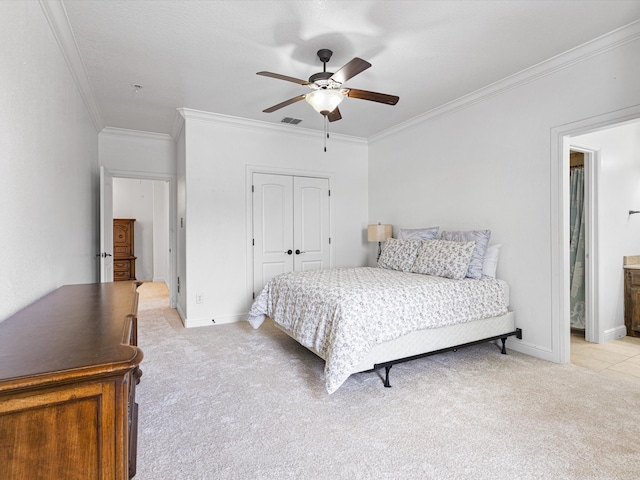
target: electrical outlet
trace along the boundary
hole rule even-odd
[[[196,293],[196,303],[198,304],[202,304],[204,300],[203,295],[203,293],[199,292],[201,293]]]

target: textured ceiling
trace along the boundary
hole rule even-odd
[[[105,126],[169,134],[176,123],[176,109],[181,107],[237,117],[277,123],[284,117],[300,118],[302,123],[287,128],[323,129],[322,117],[303,101],[267,115],[261,110],[308,91],[308,87],[256,75],[257,71],[265,70],[303,79],[323,69],[315,51],[327,47],[335,52],[326,70],[335,71],[355,56],[368,60],[373,66],[344,84],[348,87],[397,95],[401,98],[396,107],[347,97],[340,107],[343,119],[330,125],[331,132],[367,138],[639,19],[640,1],[511,0],[507,1],[303,1],[87,0],[64,0],[63,3]],[[143,85],[137,93],[131,84]]]

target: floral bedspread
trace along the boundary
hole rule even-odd
[[[507,310],[502,285],[494,278],[452,280],[445,278],[371,267],[341,268],[288,273],[277,276],[270,281],[255,300],[249,313],[248,322],[257,329],[267,316],[289,332],[299,343],[313,351],[325,360],[325,378],[327,392],[332,393],[344,383],[355,367],[375,345],[394,339],[416,330],[446,326],[505,314]]]

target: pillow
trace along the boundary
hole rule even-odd
[[[487,246],[483,263],[482,274],[488,276],[495,278],[500,250],[501,244],[491,244]]]
[[[475,241],[467,242],[463,242],[440,240],[423,241],[418,251],[418,255],[411,270],[414,273],[418,273],[437,276],[459,280],[465,278],[475,245]]]
[[[491,234],[491,230],[480,230],[476,231],[443,231],[441,237],[442,240],[464,242],[475,241],[476,243],[474,251],[472,255],[468,270],[466,276],[470,278],[479,279],[482,275],[482,267],[485,254]]]
[[[434,227],[415,229],[401,229],[398,234],[398,239],[430,240],[436,240],[439,228],[438,226]]]
[[[400,270],[405,272],[410,271],[416,258],[418,249],[421,244],[421,240],[405,240],[389,238],[386,242],[378,262],[378,267],[387,269]]]

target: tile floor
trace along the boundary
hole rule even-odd
[[[625,379],[640,385],[640,337],[633,337],[627,336],[601,345],[584,341],[584,334],[571,332],[571,363],[606,375]]]

